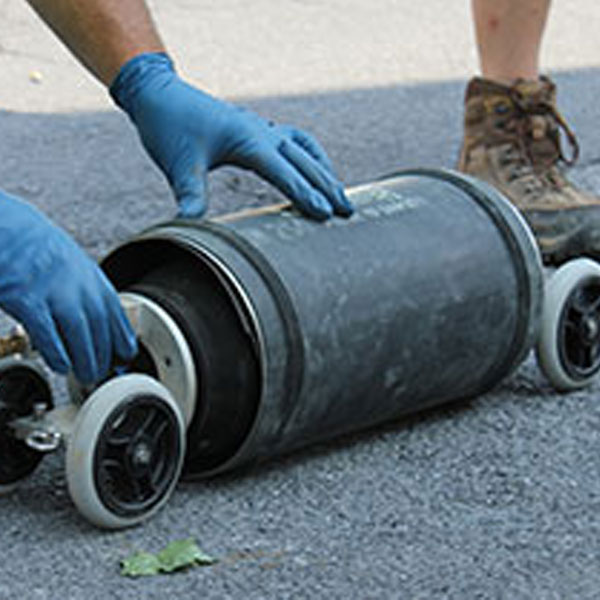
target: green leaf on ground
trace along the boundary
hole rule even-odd
[[[165,572],[169,572],[196,565],[209,565],[214,564],[215,560],[203,553],[192,538],[173,542],[169,545],[157,555],[161,565],[161,571]]]
[[[155,555],[145,552],[137,552],[137,553],[121,561],[122,568],[121,575],[134,577],[152,575],[158,574],[160,570],[160,561]]]
[[[156,555],[145,552],[138,552],[121,561],[121,575],[132,577],[154,575],[161,573],[168,573],[195,566],[205,566],[215,564],[216,560],[204,553],[200,549],[192,538],[176,541],[171,543]]]

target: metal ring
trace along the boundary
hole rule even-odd
[[[149,353],[155,365],[158,375],[158,379],[171,393],[182,411],[187,426],[191,421],[195,411],[197,390],[196,370],[192,354],[188,344],[182,332],[172,317],[159,305],[141,294],[129,292],[124,292],[119,295],[125,311],[137,336],[139,341]]]

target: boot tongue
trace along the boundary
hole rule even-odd
[[[527,114],[528,120],[528,131],[534,146],[540,146],[539,150],[548,158],[548,152],[552,151],[548,144],[548,138],[550,131],[550,125],[548,115],[548,108],[552,106],[554,102],[554,86],[549,82],[543,79],[536,80],[517,80],[511,89],[511,95],[514,99],[516,104]]]
[[[538,80],[532,80],[518,79],[514,81],[512,85],[509,85],[492,80],[480,77],[475,77],[470,80],[466,88],[466,100],[478,96],[488,96],[492,95],[505,96],[515,96],[520,98],[528,103],[553,103],[555,100],[555,86],[546,76],[541,76]]]
[[[528,112],[536,112],[536,108],[539,110],[544,107],[553,106],[555,102],[555,86],[546,77],[542,77],[537,80],[517,80],[511,88],[511,92],[523,109]]]
[[[466,89],[465,98],[467,101],[472,98],[480,96],[490,96],[492,95],[507,96],[510,88],[503,84],[487,79],[479,77],[474,77],[469,82]]]

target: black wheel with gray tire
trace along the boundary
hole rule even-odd
[[[52,393],[47,379],[41,368],[35,362],[14,358],[6,358],[0,361],[0,495],[10,493],[21,481],[29,476],[38,466],[44,454],[28,446],[24,440],[17,438],[11,424],[15,419],[32,415],[34,411],[34,405],[40,403],[50,410],[53,406]]]
[[[536,348],[539,365],[554,387],[561,391],[568,391],[582,388],[589,385],[597,376],[600,369],[600,264],[588,259],[576,259],[564,264],[551,276],[546,284],[544,306],[539,340]]]
[[[166,503],[179,479],[185,453],[185,425],[182,411],[164,386],[146,375],[131,374],[118,377],[103,384],[89,396],[78,414],[67,450],[66,465],[68,486],[72,499],[83,516],[99,527],[117,529],[135,525],[151,517]]]

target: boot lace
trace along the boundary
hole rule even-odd
[[[555,148],[555,153],[543,166],[549,167],[558,161],[562,161],[565,165],[570,166],[574,165],[578,159],[580,150],[576,136],[553,102],[541,94],[525,95],[515,85],[508,92],[515,108],[516,133],[524,150],[533,163],[539,162],[539,157],[534,156],[531,149],[531,143],[525,143],[525,140],[539,140],[547,136]],[[561,141],[561,132],[565,134],[571,150],[570,156],[565,155]]]

